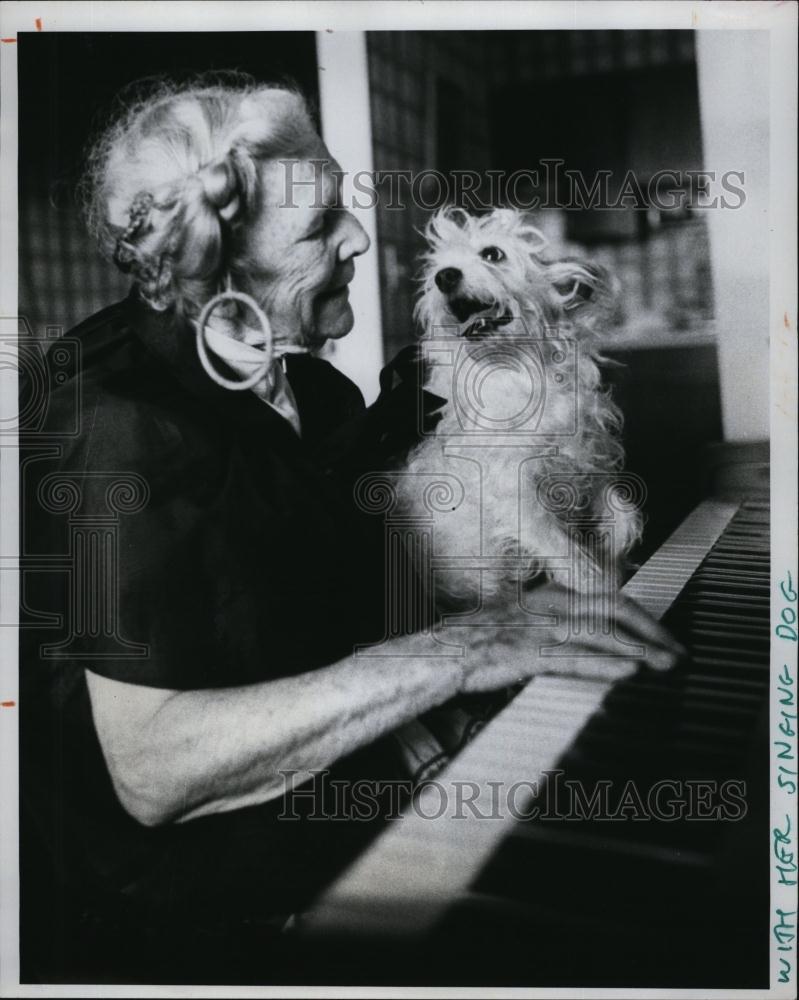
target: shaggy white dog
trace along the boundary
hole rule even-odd
[[[422,350],[426,368],[426,388],[448,401],[439,424],[410,453],[397,480],[400,509],[415,517],[431,517],[429,485],[438,475],[451,489],[435,509],[433,556],[435,593],[439,605],[510,596],[518,586],[540,574],[579,589],[617,586],[623,557],[640,534],[641,522],[629,477],[621,476],[620,413],[601,384],[595,333],[612,305],[613,287],[606,273],[594,264],[548,256],[545,239],[524,214],[502,208],[478,217],[453,208],[434,215],[425,230],[428,241],[416,314],[423,331]]]

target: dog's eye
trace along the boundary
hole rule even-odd
[[[506,255],[499,247],[493,246],[487,246],[480,251],[480,257],[484,260],[491,263],[498,263],[505,259]]]

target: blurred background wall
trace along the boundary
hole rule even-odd
[[[376,170],[502,171],[505,175],[534,168],[547,159],[560,159],[589,179],[604,169],[620,181],[629,170],[644,187],[658,170],[698,171],[703,165],[693,32],[676,31],[573,31],[499,32],[371,32],[368,37]],[[556,244],[582,248],[614,271],[625,288],[613,340],[638,344],[712,342],[712,295],[706,222],[701,214],[629,208],[610,210],[547,209],[537,213],[537,222]],[[409,310],[413,296],[413,260],[423,243],[417,231],[429,213],[420,208],[400,211],[388,207],[386,197],[378,205],[385,340],[390,350],[406,342]],[[548,194],[543,185],[537,190],[515,189],[517,202]]]
[[[329,33],[254,33],[20,34],[19,39],[20,109],[20,310],[37,334],[52,325],[67,328],[127,292],[127,281],[97,256],[82,228],[73,193],[87,137],[125,83],[152,74],[190,75],[198,70],[239,68],[262,80],[293,79],[323,111],[321,128],[346,171],[478,171],[485,181],[477,194],[487,194],[490,174],[535,169],[544,159],[558,159],[589,178],[604,169],[618,179],[630,172],[643,189],[658,170],[750,169],[754,190],[767,191],[768,102],[738,101],[734,90],[766,85],[768,52],[740,35],[739,44],[749,56],[745,73],[706,64],[703,87],[698,79],[696,33],[687,31],[356,32],[357,39]],[[625,414],[628,463],[649,485],[647,548],[654,548],[708,490],[710,447],[724,438],[718,356],[720,339],[725,359],[724,416],[728,439],[755,441],[767,438],[765,366],[752,367],[745,352],[728,349],[751,335],[767,354],[767,257],[759,250],[765,216],[728,212],[720,231],[709,208],[662,210],[649,203],[610,210],[557,207],[537,211],[536,222],[556,245],[603,262],[617,275],[623,290],[605,351],[619,364],[606,372]],[[380,363],[415,338],[412,315],[416,261],[429,208],[413,204],[406,191],[397,204],[381,185],[367,225],[377,234],[376,265],[361,269],[354,311],[366,319],[348,347],[333,348],[329,358],[356,378],[369,400],[374,397]],[[738,315],[733,257],[747,275],[746,331],[725,318]],[[719,108],[745,107],[740,133],[718,121]],[[554,195],[543,178],[536,187],[517,188],[515,196]],[[724,288],[724,329],[714,289]],[[756,137],[758,156],[746,138],[744,128]],[[714,136],[713,161],[708,158],[707,135]],[[711,254],[710,230],[721,232]]]

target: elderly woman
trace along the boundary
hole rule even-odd
[[[54,471],[79,485],[81,523],[109,525],[109,485],[115,477],[137,484],[141,502],[111,516],[116,548],[83,592],[69,594],[49,575],[49,607],[74,627],[57,650],[51,633],[31,631],[23,662],[23,802],[31,844],[28,911],[41,899],[54,911],[52,934],[65,951],[54,973],[91,980],[105,961],[107,976],[202,981],[215,961],[234,979],[270,973],[263,929],[280,926],[362,842],[364,824],[312,824],[307,815],[320,805],[304,801],[305,820],[286,818],[287,781],[335,764],[344,776],[394,774],[380,737],[460,693],[502,688],[535,670],[525,630],[509,630],[497,655],[484,644],[460,657],[427,658],[413,633],[393,640],[375,657],[355,655],[355,645],[381,639],[385,599],[383,542],[352,502],[352,476],[373,461],[383,419],[395,425],[403,406],[386,406],[389,389],[369,414],[356,387],[312,351],[352,329],[348,285],[369,241],[355,217],[339,205],[335,163],[320,140],[301,95],[281,87],[230,84],[162,89],[125,113],[98,143],[90,169],[90,218],[101,242],[134,281],[130,297],[88,319],[70,334],[81,343],[79,432],[64,438],[58,463],[41,462],[40,484]],[[637,609],[624,604],[618,617],[621,634],[654,648],[668,662],[668,638]],[[36,528],[52,553],[66,550],[66,513],[47,503]],[[60,385],[51,396],[48,431],[56,434],[69,424],[70,385]],[[68,615],[71,600],[102,601],[108,620],[78,628]],[[554,589],[547,587],[548,606],[566,607]],[[32,925],[41,936],[42,911],[33,910]]]

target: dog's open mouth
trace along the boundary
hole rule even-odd
[[[468,297],[459,297],[452,300],[447,304],[450,310],[460,323],[464,323],[471,317],[478,313],[489,313],[496,308],[495,304]],[[486,315],[478,316],[462,333],[463,337],[477,339],[486,336],[496,329],[509,323],[513,319],[509,312],[499,316],[493,315]]]
[[[476,313],[483,312],[489,310],[492,306],[491,302],[486,302],[470,297],[461,296],[452,299],[447,303],[450,310],[460,323],[464,322]]]
[[[468,326],[463,332],[463,336],[468,339],[480,339],[489,335],[497,329],[510,323],[513,317],[509,314],[505,314],[501,316],[486,316],[480,317]]]

